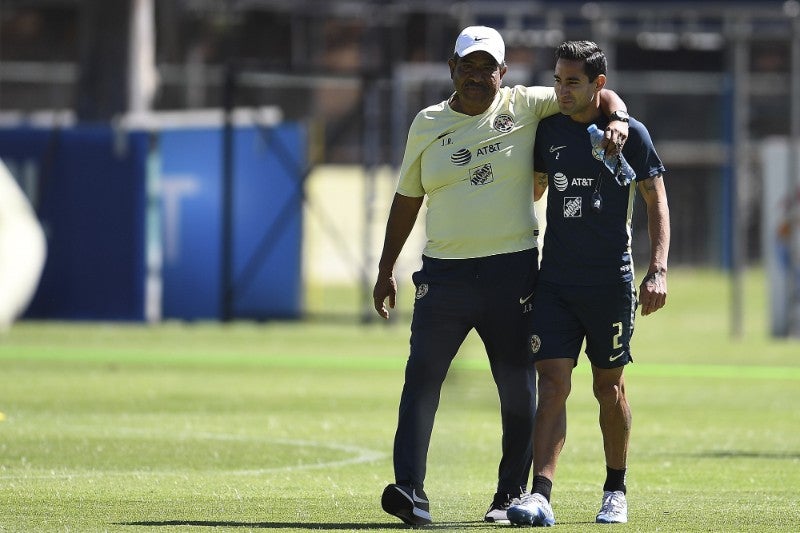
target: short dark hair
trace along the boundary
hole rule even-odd
[[[584,61],[584,70],[590,81],[595,80],[599,74],[607,74],[607,62],[604,54],[597,44],[591,41],[565,41],[556,49],[555,54],[556,60],[560,59]]]

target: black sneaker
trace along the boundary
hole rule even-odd
[[[488,509],[484,517],[484,521],[498,523],[509,523],[507,516],[507,509],[513,504],[514,500],[519,498],[519,494],[496,493],[491,504]]]
[[[417,526],[431,524],[432,520],[429,510],[429,503],[426,495],[422,489],[417,489],[407,486],[395,484],[390,484],[384,489],[381,500],[382,507],[384,511],[399,518],[408,525]]]

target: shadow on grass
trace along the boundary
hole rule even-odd
[[[167,520],[165,521],[143,521],[118,523],[114,525],[157,527],[191,526],[220,527],[238,527],[256,529],[304,529],[327,530],[335,531],[339,530],[408,529],[445,530],[468,527],[472,528],[489,527],[496,528],[497,524],[480,521],[464,522],[445,522],[422,526],[418,528],[400,523],[325,523],[303,522],[249,522],[227,521],[183,520]]]

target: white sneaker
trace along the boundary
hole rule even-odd
[[[536,527],[549,527],[555,524],[554,514],[551,505],[543,495],[538,493],[529,493],[522,496],[519,500],[509,507],[506,513],[509,521],[514,525],[528,525]]]
[[[627,502],[625,494],[621,491],[604,491],[601,507],[596,517],[596,523],[627,523]]]

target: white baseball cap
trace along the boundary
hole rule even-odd
[[[484,26],[471,26],[464,29],[457,38],[454,51],[459,57],[463,57],[473,52],[480,51],[488,52],[499,64],[503,64],[505,52],[505,45],[501,35],[498,31],[492,28]]]

